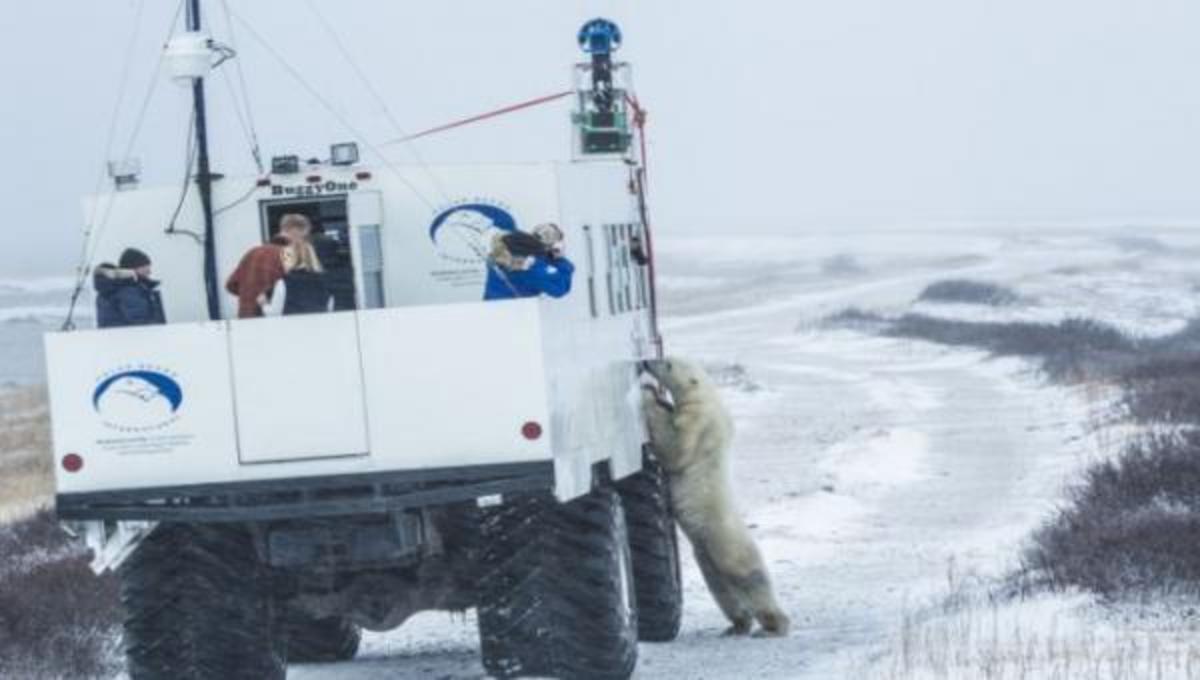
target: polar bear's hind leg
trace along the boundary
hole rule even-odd
[[[754,619],[753,613],[746,605],[743,599],[733,590],[724,575],[716,565],[703,543],[697,541],[694,545],[694,553],[699,567],[707,585],[725,616],[731,622],[731,626],[724,632],[725,636],[742,636],[750,634]]]

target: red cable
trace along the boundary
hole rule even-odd
[[[633,111],[633,122],[638,132],[641,164],[639,182],[640,203],[647,253],[650,257],[649,271],[651,300],[652,328],[659,355],[663,353],[662,338],[658,323],[656,274],[653,257],[653,244],[648,217],[646,213],[646,198],[648,183],[647,143],[645,129],[647,114],[636,98],[626,93],[624,98]],[[575,90],[569,90],[512,105],[482,114],[432,128],[385,143],[387,144],[403,143],[521,110],[555,101],[575,94]]]
[[[482,114],[443,125],[387,142],[386,144],[402,143],[485,120],[554,101],[575,94],[574,89],[546,96],[509,106]]]
[[[637,185],[639,196],[639,211],[641,216],[646,250],[649,260],[649,264],[651,327],[659,359],[664,356],[664,347],[658,317],[657,274],[655,265],[653,241],[646,199],[648,192],[648,170],[647,143],[645,129],[647,118],[647,112],[636,99],[627,93],[624,98],[634,113],[633,120],[638,132],[640,151],[640,167],[637,174]]]
[[[641,107],[640,102],[626,92],[625,99],[634,112],[633,121],[638,130],[639,141],[640,145],[640,160],[643,168],[643,172],[648,180],[648,170],[647,145],[645,131],[645,126],[647,119],[647,111]]]

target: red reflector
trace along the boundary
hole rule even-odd
[[[355,177],[357,180],[364,181],[372,179],[372,174],[367,171],[361,171],[356,173]]]
[[[257,187],[266,187],[271,185],[271,178],[262,178],[257,181]]]
[[[84,464],[84,460],[80,455],[73,453],[69,453],[62,458],[61,465],[65,471],[73,473],[80,471]]]
[[[312,183],[319,183],[322,181],[320,176],[316,175],[311,175],[306,178],[307,182]]]
[[[533,420],[524,424],[522,428],[522,435],[529,440],[537,440],[543,435],[543,429],[541,425]]]

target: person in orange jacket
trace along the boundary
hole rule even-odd
[[[277,283],[284,278],[287,272],[284,263],[285,252],[291,243],[307,240],[312,230],[312,225],[308,218],[299,214],[288,214],[281,217],[279,234],[269,243],[254,247],[245,254],[226,283],[226,290],[238,298],[238,319],[264,317],[263,305],[271,296]]]

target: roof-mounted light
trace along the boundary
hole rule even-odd
[[[331,145],[330,152],[331,164],[337,166],[347,166],[357,164],[360,159],[360,154],[358,144],[350,141],[349,143],[342,143]]]
[[[120,190],[131,189],[135,188],[138,184],[141,171],[141,164],[139,159],[135,158],[129,158],[121,160],[108,162],[107,167],[109,177],[113,180],[116,189]]]
[[[271,163],[272,174],[297,174],[300,170],[300,157],[296,155],[274,156]]]

